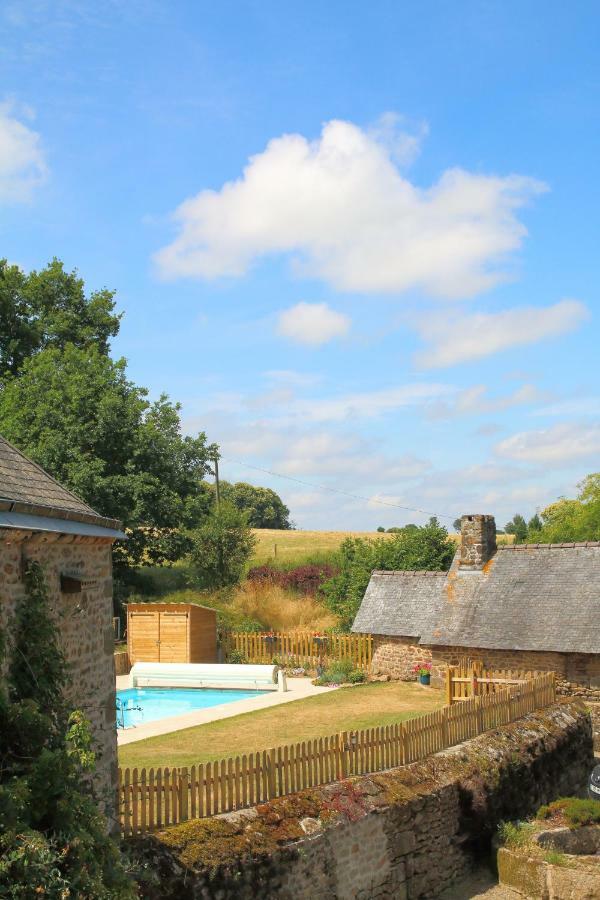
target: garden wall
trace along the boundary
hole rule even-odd
[[[487,850],[500,820],[531,815],[542,803],[583,789],[593,764],[590,718],[580,700],[566,700],[424,761],[376,775],[360,777],[282,798],[246,811],[212,819],[197,820],[131,842],[149,874],[141,889],[143,898],[181,900],[188,898],[307,900],[326,898],[365,900],[433,898],[471,869],[478,856]]]

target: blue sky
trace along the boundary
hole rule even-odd
[[[600,195],[596,173],[600,151],[600,14],[594,2],[383,2],[239,2],[6,0],[0,14],[0,254],[28,269],[43,266],[54,254],[79,270],[90,288],[114,287],[125,321],[113,349],[127,358],[133,379],[182,402],[186,431],[203,430],[223,447],[222,477],[270,485],[281,493],[300,528],[362,529],[471,512],[494,512],[502,525],[516,510],[529,515],[561,494],[572,495],[583,475],[599,469],[600,401],[598,352]]]

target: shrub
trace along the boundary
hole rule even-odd
[[[348,659],[333,660],[328,667],[316,680],[317,684],[321,685],[334,684],[357,683],[364,680],[364,673],[354,669],[354,665],[352,661]]]
[[[537,819],[549,819],[556,814],[563,815],[571,829],[587,825],[600,823],[600,801],[591,799],[571,798],[562,798],[539,808],[537,815]]]
[[[529,842],[533,829],[531,824],[523,822],[501,822],[498,828],[499,834],[502,841],[506,846],[515,848],[524,846]]]
[[[248,663],[248,659],[245,654],[241,650],[233,649],[228,653],[227,662],[233,664],[244,664]]]
[[[309,563],[287,569],[277,568],[269,564],[254,567],[250,569],[247,576],[250,581],[268,583],[305,595],[314,597],[318,595],[323,584],[337,574],[340,568],[330,564]]]
[[[355,670],[350,672],[348,676],[348,682],[353,684],[362,683],[366,681],[366,673],[361,670]]]

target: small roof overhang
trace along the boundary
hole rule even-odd
[[[124,532],[118,529],[105,527],[96,524],[67,519],[5,511],[0,511],[0,528],[19,529],[40,532],[48,532],[70,534],[92,537],[99,537],[124,540],[128,538]]]

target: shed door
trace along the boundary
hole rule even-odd
[[[188,662],[187,641],[188,614],[176,612],[160,612],[160,662],[167,663],[172,663]]]
[[[132,666],[136,662],[159,662],[159,616],[157,612],[149,611],[147,612],[131,612],[129,621],[131,662]]]

